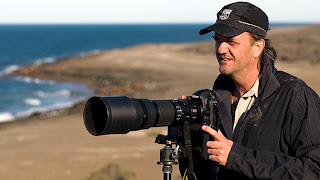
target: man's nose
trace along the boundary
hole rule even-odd
[[[225,54],[229,51],[228,44],[227,42],[222,42],[218,44],[216,44],[216,53],[219,54]]]

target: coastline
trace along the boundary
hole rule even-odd
[[[21,87],[27,88],[28,92],[33,93],[29,96],[22,93],[17,95],[13,94],[6,94],[6,96],[12,96],[22,104],[15,101],[11,102],[7,100],[7,104],[3,103],[1,107],[2,111],[0,114],[0,123],[15,121],[27,118],[34,114],[43,114],[64,109],[69,108],[85,100],[89,97],[93,95],[93,90],[88,88],[86,85],[78,83],[68,82],[69,83],[55,81],[51,80],[43,80],[43,79],[18,76],[12,77],[1,77],[1,82],[13,82],[8,86],[12,87],[12,84],[16,85],[18,90],[20,86]],[[8,88],[13,90],[14,88]]]
[[[152,128],[148,130],[133,132],[126,135],[115,135],[96,137],[91,136],[86,130],[82,121],[82,112],[84,101],[71,108],[45,113],[35,114],[21,121],[0,124],[0,142],[3,152],[0,158],[3,162],[0,166],[0,174],[2,178],[11,179],[83,179],[110,162],[116,162],[126,169],[135,171],[136,175],[135,179],[162,179],[161,167],[154,164],[158,161],[159,150],[163,147],[153,143],[155,137],[146,135],[150,132],[163,132],[163,128]],[[95,95],[104,96],[116,96],[123,95],[136,98],[159,99],[176,99],[180,94],[190,95],[200,89],[211,88],[215,77],[220,73],[216,70],[218,66],[213,52],[214,44],[211,42],[144,44],[121,49],[108,50],[76,57],[65,58],[49,64],[34,65],[26,66],[14,72],[9,76],[21,76],[66,82],[82,83],[95,90]],[[277,68],[288,72],[301,78],[320,95],[320,74],[318,70],[320,66],[320,57],[318,49],[320,42],[317,33],[320,29],[319,25],[312,26],[286,27],[279,27],[270,31],[270,37],[278,50],[280,58],[276,63]],[[175,166],[174,175],[178,175],[178,170]],[[16,173],[16,169],[20,169],[20,173]],[[51,172],[53,168],[55,172]]]
[[[48,63],[36,63],[12,70],[7,76],[21,76],[61,82],[67,82],[83,84],[93,88],[99,94],[104,92],[107,85],[111,90],[106,93],[121,93],[114,89],[136,89],[141,90],[143,85],[139,84],[138,79],[146,80],[149,78],[151,81],[154,77],[145,78],[144,74],[152,74],[151,70],[156,72],[163,71],[156,67],[145,67],[145,61],[135,59],[142,57],[146,59],[148,58],[152,61],[148,66],[153,66],[157,60],[162,61],[155,65],[163,65],[159,68],[170,68],[170,60],[162,60],[172,54],[178,56],[180,63],[191,62],[193,59],[205,62],[214,58],[212,46],[215,44],[211,41],[199,41],[201,42],[181,43],[159,43],[136,45],[121,49],[101,50],[98,52],[93,51],[82,55],[57,59],[56,61]],[[320,27],[320,25],[309,25],[307,26],[300,26],[276,27],[270,30],[268,36],[272,41],[279,53],[279,57],[277,61],[283,63],[290,63],[294,62],[299,64],[307,62],[310,64],[315,64],[320,63],[320,52],[318,51],[319,39],[317,37]],[[126,76],[129,74],[139,76],[138,78],[132,78],[132,76]],[[147,52],[158,54],[156,55],[151,55]],[[94,69],[97,72],[89,72]],[[136,53],[129,51],[138,51]],[[188,59],[183,59],[188,56]]]

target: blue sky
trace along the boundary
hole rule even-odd
[[[213,23],[216,19],[216,13],[225,5],[236,1],[224,0],[1,0],[0,9],[0,24],[15,23]],[[270,22],[295,22],[320,23],[320,14],[318,8],[320,5],[320,0],[253,0],[247,1],[256,5],[265,11],[269,17]]]

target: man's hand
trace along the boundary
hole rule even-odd
[[[203,126],[202,127],[202,131],[203,130],[210,134],[215,140],[216,141],[208,141],[206,145],[207,145],[208,149],[209,158],[210,160],[218,162],[219,164],[224,166],[226,165],[229,154],[233,145],[233,141],[230,140],[224,137],[221,133],[222,132],[218,132],[211,128],[211,127],[205,125]]]
[[[180,100],[182,100],[186,99],[185,95],[181,95],[177,98]]]

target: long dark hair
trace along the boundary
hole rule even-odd
[[[253,33],[250,33],[256,42],[257,41],[263,39],[264,39],[265,43],[265,46],[260,56],[261,56],[260,59],[260,67],[262,67],[264,62],[264,59],[268,58],[268,57],[274,60],[275,61],[278,56],[278,52],[276,50],[273,46],[270,39],[265,38],[261,36],[257,35]]]

